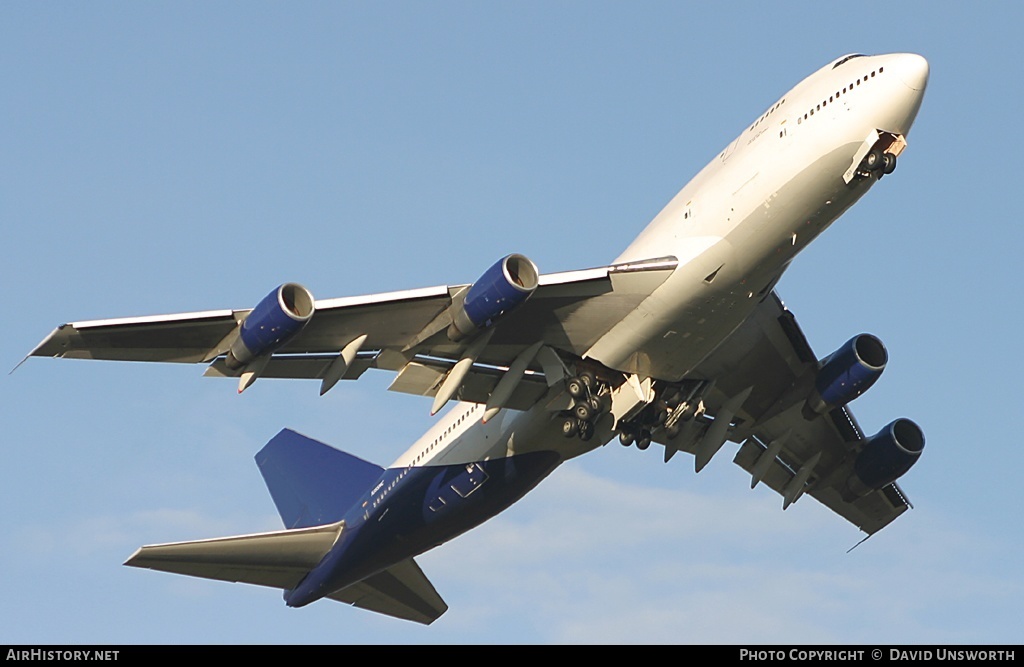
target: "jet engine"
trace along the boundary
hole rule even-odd
[[[815,381],[814,389],[805,406],[805,415],[811,417],[824,414],[837,407],[843,406],[859,396],[872,386],[884,369],[888,359],[886,348],[878,338],[869,334],[861,334],[852,338],[834,353],[825,359]]]
[[[492,265],[467,291],[465,297],[453,315],[452,323],[448,330],[448,336],[453,342],[465,338],[482,329],[490,327],[499,319],[521,305],[532,295],[539,283],[539,273],[533,262],[521,254],[510,254]]]
[[[257,357],[270,353],[279,348],[301,331],[312,317],[315,310],[315,301],[308,289],[296,283],[285,283],[274,290],[258,303],[241,324],[239,334],[227,355],[225,364],[233,370],[243,367]]]
[[[874,489],[879,489],[894,481],[907,472],[920,456],[925,443],[923,432],[917,424],[909,419],[902,418],[894,421],[882,429],[879,433],[865,441],[860,453],[854,461],[853,472],[848,481],[848,489],[856,496],[861,496]]]

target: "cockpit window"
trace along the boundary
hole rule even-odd
[[[863,54],[852,54],[844,57],[839,60],[834,64],[833,69],[834,69],[845,63],[850,60],[861,57],[867,57]]]

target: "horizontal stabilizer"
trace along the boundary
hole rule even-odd
[[[126,561],[125,565],[224,581],[246,583],[289,590],[295,588],[322,559],[335,543],[343,527],[342,522],[309,528],[167,544],[143,546]],[[433,622],[447,610],[447,606],[415,562],[410,558],[353,585],[327,596],[331,599],[394,617],[426,624]]]
[[[430,625],[449,608],[439,595],[414,560],[410,558],[397,564],[358,583],[328,596],[334,600],[347,603],[357,607],[395,617]]]
[[[125,565],[224,581],[245,583],[287,589],[295,587],[310,570],[315,567],[334,544],[342,529],[342,523],[337,523],[310,528],[165,544],[142,546],[126,561]]]
[[[301,528],[326,524],[340,521],[344,514],[379,478],[383,471],[381,467],[285,428],[271,440],[256,454],[255,459],[285,525],[289,528]]]

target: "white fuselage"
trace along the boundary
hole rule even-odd
[[[748,317],[761,298],[770,290],[793,257],[869,189],[875,178],[843,179],[873,131],[906,136],[919,108],[929,72],[925,59],[908,53],[876,56],[859,56],[823,67],[785,94],[709,163],[667,205],[617,259],[616,263],[671,256],[678,259],[678,269],[635,310],[600,338],[584,356],[625,373],[672,381],[684,378]],[[564,460],[606,443],[613,436],[610,419],[598,423],[594,438],[588,442],[564,438],[546,406],[540,404],[525,412],[503,410],[496,418],[482,424],[483,405],[458,404],[438,420],[392,467],[445,466],[505,457],[537,451],[558,451]]]

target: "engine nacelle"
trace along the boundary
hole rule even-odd
[[[273,352],[299,333],[312,317],[315,310],[315,301],[308,289],[296,283],[285,283],[273,291],[258,303],[241,324],[239,334],[226,356],[226,365],[233,370],[244,366],[257,357]]]
[[[854,462],[853,472],[848,481],[848,490],[855,496],[861,496],[873,490],[882,488],[905,474],[919,458],[925,443],[924,434],[918,425],[909,419],[902,418],[894,421],[885,427],[876,435],[866,440],[860,453]]]
[[[521,254],[510,254],[493,265],[469,288],[463,301],[454,314],[452,323],[448,330],[448,337],[455,342],[482,329],[490,327],[499,319],[522,304],[533,294],[539,282],[539,273],[533,262]]]
[[[869,334],[861,334],[854,337],[826,359],[818,373],[813,391],[806,404],[805,413],[811,416],[824,414],[835,408],[843,406],[859,396],[872,386],[884,369],[888,359],[886,348],[878,338]]]

